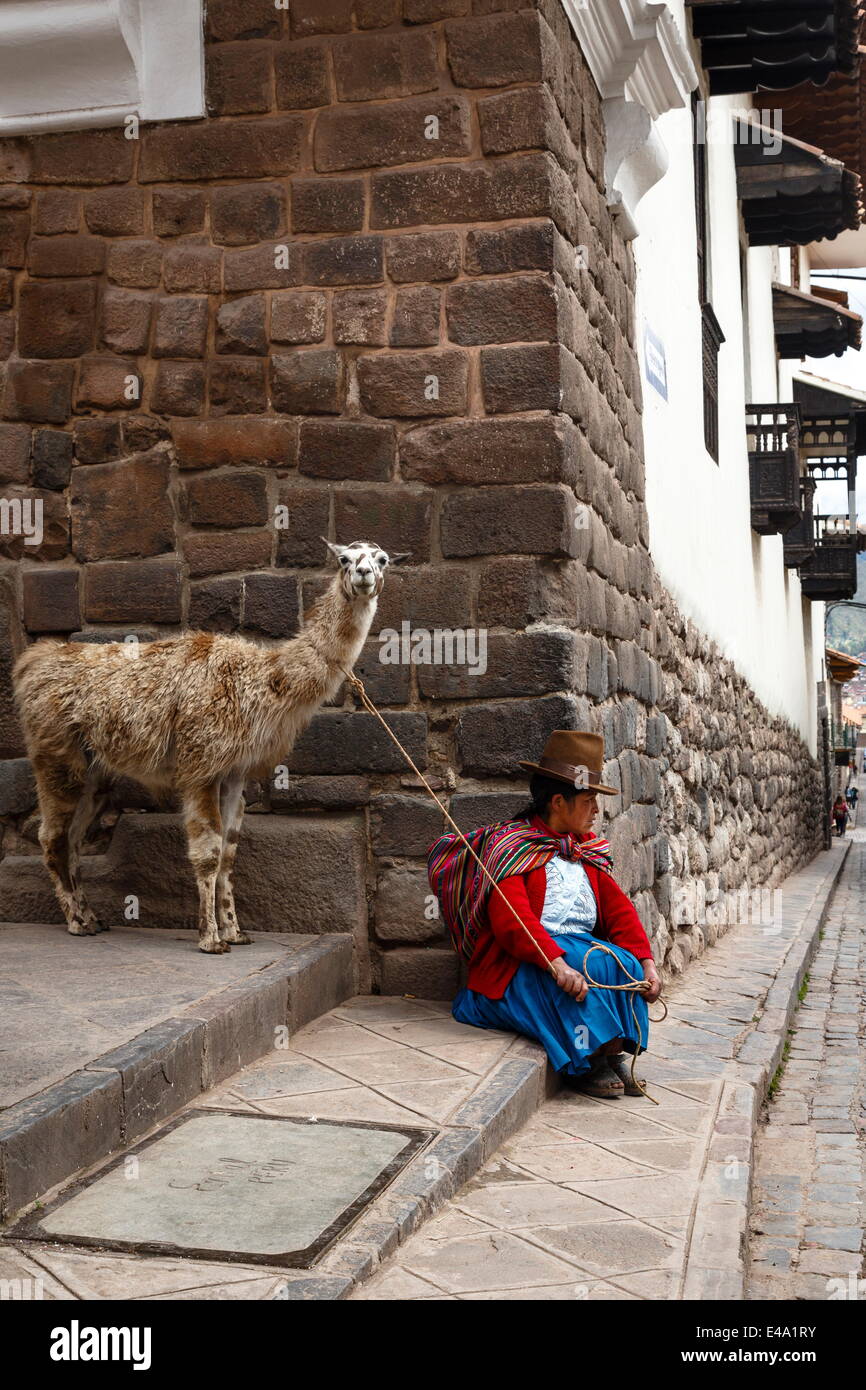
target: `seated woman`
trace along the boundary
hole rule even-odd
[[[591,827],[599,810],[597,796],[617,792],[601,782],[603,738],[591,732],[556,731],[549,739],[539,764],[520,762],[530,774],[531,803],[515,821],[476,832],[468,839],[506,898],[505,902],[456,835],[444,835],[430,851],[429,874],[455,942],[470,962],[467,983],[454,1000],[451,1014],[460,1022],[481,1027],[516,1031],[540,1042],[565,1083],[592,1096],[607,1098],[639,1093],[624,1055],[645,1050],[648,1037],[648,1003],[658,998],[661,987],[650,945],[635,909],[611,876],[608,842],[593,836]],[[630,976],[646,982],[640,991],[591,989],[586,974],[601,985],[626,985]],[[589,951],[602,940],[607,949]]]

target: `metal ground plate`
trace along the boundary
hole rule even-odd
[[[178,1118],[97,1173],[61,1194],[48,1208],[31,1214],[7,1233],[7,1239],[53,1241],[96,1249],[309,1268],[436,1132],[371,1122],[321,1121],[254,1115],[247,1112],[198,1109]]]

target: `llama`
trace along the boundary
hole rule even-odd
[[[80,852],[86,835],[107,805],[111,775],[129,776],[157,794],[173,790],[180,798],[189,854],[199,893],[199,950],[219,954],[251,941],[239,928],[232,887],[232,874],[244,808],[243,785],[249,776],[270,776],[321,704],[335,697],[346,669],[352,668],[370,631],[387,566],[409,558],[361,540],[344,547],[324,540],[340,567],[297,636],[271,648],[237,636],[196,632],[145,644],[36,642],[19,657],[14,674],[17,703],[36,782],[42,820],[38,839],[71,935],[91,935],[105,929],[85,901],[80,879]]]

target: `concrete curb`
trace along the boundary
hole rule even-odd
[[[241,1067],[257,1059],[274,1046],[276,1028],[285,1027],[289,1036],[307,1023],[353,995],[353,938],[339,933],[310,938],[280,961],[199,1001],[38,1094],[7,1108],[0,1116],[0,1221],[6,1222],[47,1191],[139,1137]]]
[[[432,1216],[472,1177],[507,1138],[517,1131],[557,1087],[543,1048],[522,1038],[511,1047],[503,1060],[482,1080],[474,1093],[461,1105],[439,1135],[419,1153],[382,1195],[315,1267],[316,1280],[302,1294],[278,1289],[271,1298],[345,1299],[397,1250],[398,1246]]]
[[[762,1107],[773,1077],[783,1057],[787,1033],[799,1005],[798,994],[818,947],[821,931],[852,842],[848,841],[832,856],[773,979],[758,1020],[740,1044],[735,1059],[726,1064],[720,1098],[709,1145],[706,1166],[700,1182],[682,1283],[683,1300],[741,1301],[745,1299],[746,1255],[751,1207],[751,1186],[755,1141]]]

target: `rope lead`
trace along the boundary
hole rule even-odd
[[[341,671],[357,694],[365,709],[377,718],[425,789],[476,861],[492,887],[506,905],[521,928],[530,939],[543,960],[545,968],[555,979],[553,965],[462,832],[402,744],[368,696],[362,681],[352,672],[339,665]],[[634,1004],[634,994],[646,991],[648,982],[632,976],[616,954],[603,943],[597,942],[585,953],[583,974],[590,988],[631,992],[630,1006],[638,1037],[638,1047],[642,1047],[642,1034]],[[610,954],[628,979],[625,984],[609,985],[592,980],[586,971],[586,961],[593,950],[600,950]],[[645,1089],[635,1076],[637,1050],[631,1060],[631,1076],[633,1084],[648,1099],[659,1104]],[[667,1006],[660,996],[658,1000],[665,1011],[661,1018],[651,1022],[660,1022],[667,1017]]]

